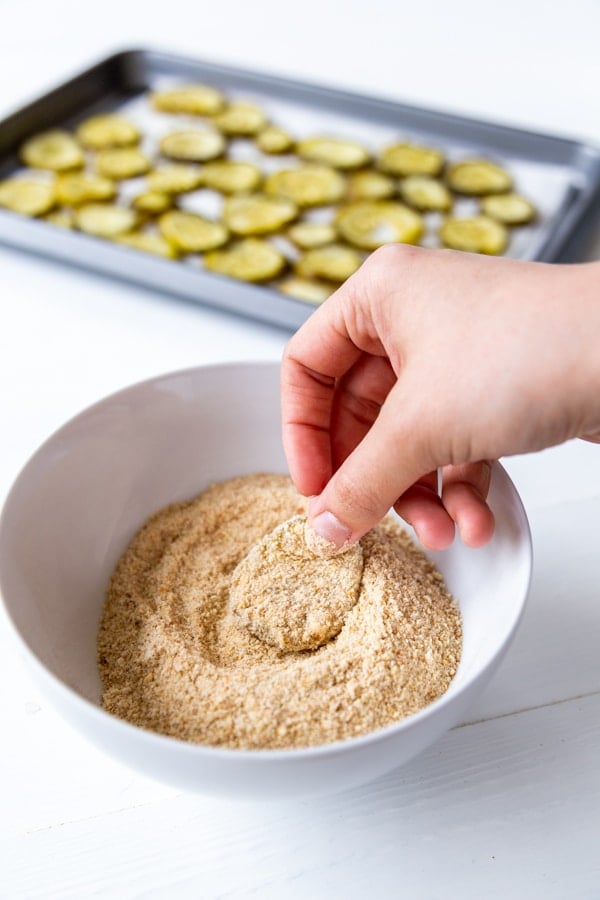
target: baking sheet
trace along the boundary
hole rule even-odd
[[[158,139],[170,131],[198,125],[197,117],[162,114],[152,108],[144,92],[174,86],[193,79],[222,89],[230,101],[247,101],[259,105],[273,122],[299,137],[324,134],[356,140],[375,152],[387,144],[402,141],[429,144],[442,149],[449,161],[485,155],[507,168],[514,178],[516,189],[533,201],[539,214],[533,223],[513,230],[506,257],[552,261],[575,257],[587,237],[593,236],[596,219],[594,207],[600,207],[600,151],[580,143],[333,90],[150,51],[126,51],[101,62],[0,124],[0,178],[20,171],[17,148],[30,135],[50,127],[62,126],[70,129],[89,116],[102,111],[118,110],[137,123],[145,136],[141,148],[155,156]],[[100,239],[0,210],[0,241],[258,319],[294,329],[315,309],[311,304],[288,297],[270,286],[252,285],[205,272],[198,256],[169,261]],[[297,157],[262,155],[252,140],[232,139],[228,157],[256,163],[266,172],[297,164]],[[203,189],[179,196],[179,207],[213,217],[220,214],[222,195]],[[424,246],[438,246],[439,213],[426,213]],[[121,197],[126,200],[143,190],[145,179],[130,179],[121,186]],[[476,213],[477,200],[458,198],[452,212],[460,216]],[[293,264],[298,252],[286,238],[277,235],[271,239]],[[305,214],[304,218],[327,222],[333,210],[321,207]]]

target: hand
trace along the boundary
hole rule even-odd
[[[312,498],[308,518],[317,533],[339,545],[357,540],[392,507],[414,527],[424,546],[441,550],[453,541],[456,524],[465,543],[475,547],[486,543],[493,535],[493,516],[486,503],[491,461],[501,456],[532,451],[578,436],[600,434],[600,264],[563,266],[489,258],[463,253],[389,244],[371,255],[358,272],[318,309],[289,342],[282,363],[283,440],[291,475],[300,492]],[[437,471],[442,470],[443,490],[437,493]]]

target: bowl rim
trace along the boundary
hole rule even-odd
[[[494,460],[492,467],[511,492],[522,527],[521,538],[526,555],[526,580],[516,615],[504,638],[483,666],[464,684],[452,691],[454,678],[445,692],[426,706],[400,720],[366,733],[322,744],[284,749],[239,749],[190,742],[149,730],[114,715],[86,698],[56,675],[31,648],[15,622],[5,599],[4,568],[0,553],[0,603],[13,636],[38,679],[49,681],[54,691],[88,718],[95,720],[102,727],[113,728],[136,741],[147,742],[159,749],[174,749],[179,753],[214,759],[250,761],[254,765],[277,761],[295,761],[299,759],[330,757],[386,741],[422,723],[450,704],[459,700],[471,687],[473,682],[493,672],[502,659],[512,640],[524,614],[530,591],[533,563],[533,548],[531,530],[522,500],[512,480],[500,462]],[[52,432],[27,459],[11,485],[0,511],[0,549],[16,495],[30,468],[54,441],[84,418],[115,401],[155,384],[204,372],[242,368],[280,369],[280,362],[267,360],[241,360],[186,367],[139,380],[107,395],[81,410]]]

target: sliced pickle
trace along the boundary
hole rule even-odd
[[[271,244],[267,241],[255,238],[247,238],[223,250],[217,250],[207,254],[204,258],[205,269],[240,280],[252,282],[262,282],[270,280],[278,276],[285,267],[286,263],[285,257]]]
[[[290,276],[278,285],[278,289],[283,293],[294,298],[316,305],[318,305],[325,301],[332,293],[334,289],[331,284],[311,279],[294,276]]]
[[[267,118],[265,114],[259,107],[246,103],[232,103],[214,118],[215,125],[224,133],[230,136],[253,136],[263,130],[267,124]]]
[[[159,215],[165,212],[171,208],[173,204],[173,198],[171,194],[151,190],[142,193],[133,198],[132,203],[133,208],[139,212],[148,215]]]
[[[305,279],[322,278],[334,282],[341,283],[351,276],[362,264],[363,258],[355,249],[341,244],[331,244],[324,247],[316,248],[306,251],[296,263],[295,268],[297,275]]]
[[[508,172],[496,164],[484,159],[473,159],[462,161],[454,164],[449,167],[446,177],[447,182],[450,188],[459,193],[469,195],[482,195],[504,193],[510,190],[512,186],[512,179]]]
[[[337,239],[337,232],[334,226],[330,223],[322,223],[307,221],[302,221],[292,226],[287,232],[288,237],[292,240],[292,242],[302,249],[310,249],[332,243]]]
[[[92,203],[80,207],[74,212],[75,224],[79,229],[89,234],[109,238],[116,237],[133,230],[138,225],[138,217],[135,211],[128,208],[108,203]]]
[[[250,192],[256,189],[261,181],[262,175],[259,168],[251,163],[228,160],[207,163],[202,170],[202,182],[204,186],[225,194],[231,194],[241,192]]]
[[[24,143],[20,151],[20,157],[25,164],[33,168],[47,169],[58,172],[81,168],[84,164],[85,158],[82,148],[72,135],[65,131],[56,129],[42,133],[31,138]]]
[[[226,201],[223,214],[224,220],[233,233],[241,236],[266,234],[277,231],[295,219],[298,214],[298,208],[292,201],[282,197],[271,197],[258,194],[254,195],[233,197]]]
[[[222,134],[214,130],[189,129],[184,131],[173,132],[163,137],[159,144],[161,154],[172,159],[185,162],[203,162],[217,158],[225,152],[226,142]]]
[[[196,190],[203,183],[202,170],[197,166],[173,163],[169,165],[159,167],[153,170],[148,176],[148,184],[151,192],[170,194],[179,194]]]
[[[297,153],[304,161],[327,165],[333,168],[345,170],[361,168],[370,162],[370,152],[360,144],[353,141],[323,137],[316,137],[300,141],[297,146]]]
[[[275,126],[268,126],[256,136],[256,143],[258,147],[263,153],[272,154],[283,154],[291,151],[294,147],[294,140],[290,134],[283,129]]]
[[[211,116],[221,111],[225,104],[225,98],[217,89],[203,84],[187,84],[170,89],[154,92],[151,96],[153,106],[161,112]]]
[[[350,243],[365,250],[373,250],[387,243],[396,242],[415,244],[419,242],[424,230],[423,219],[418,213],[402,204],[391,201],[358,201],[339,208],[335,221],[340,234]]]
[[[51,211],[42,217],[46,221],[58,227],[68,229],[72,229],[75,225],[74,214],[72,210],[68,208],[60,208]]]
[[[526,224],[533,220],[536,214],[535,208],[531,202],[521,195],[514,193],[486,196],[481,201],[482,213],[506,225],[521,225]]]
[[[441,151],[434,148],[404,143],[399,143],[385,148],[381,151],[378,161],[379,167],[385,172],[392,175],[403,177],[416,174],[435,176],[439,174],[444,163],[444,157]]]
[[[150,160],[139,148],[110,148],[98,152],[96,159],[96,169],[100,175],[117,180],[122,180],[146,174],[151,168]]]
[[[286,197],[301,207],[306,207],[326,205],[338,202],[344,196],[346,184],[344,177],[337,171],[329,167],[306,164],[293,169],[283,169],[271,174],[266,178],[265,187],[265,192],[272,195],[278,195]]]
[[[507,231],[504,225],[486,216],[482,215],[464,219],[448,218],[442,225],[439,232],[441,240],[446,247],[469,252],[493,255],[500,255],[505,250],[508,239]]]
[[[93,150],[98,150],[113,147],[126,147],[139,144],[141,136],[139,130],[132,122],[120,115],[111,113],[91,117],[80,124],[76,131],[77,139],[86,147]]]
[[[177,258],[178,254],[177,249],[161,235],[154,232],[149,232],[135,231],[117,238],[118,243],[131,247],[138,250],[171,259]]]
[[[0,182],[0,206],[23,215],[36,217],[47,213],[52,209],[56,202],[55,188],[53,183],[40,180],[16,177]]]
[[[110,179],[92,173],[80,172],[74,172],[61,175],[57,180],[56,187],[56,196],[59,203],[68,206],[79,206],[85,203],[100,201],[110,201],[116,196],[117,190],[115,183]]]
[[[446,185],[430,176],[420,175],[411,175],[402,180],[399,187],[400,193],[405,202],[421,211],[448,211],[452,205],[452,196]]]
[[[159,221],[160,231],[164,238],[178,250],[185,253],[196,252],[202,252],[219,247],[226,243],[229,237],[229,231],[223,223],[214,221],[193,213],[174,210],[162,215]]]
[[[383,173],[372,170],[367,170],[353,173],[349,176],[347,194],[348,198],[352,200],[371,200],[388,199],[394,195],[396,190],[396,184],[393,178]]]

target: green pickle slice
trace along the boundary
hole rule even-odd
[[[85,203],[97,201],[108,201],[113,200],[117,193],[117,187],[113,180],[93,173],[81,172],[74,172],[60,175],[56,183],[56,196],[58,203],[67,206],[79,206]]]
[[[396,242],[415,244],[419,242],[424,230],[423,218],[413,210],[402,204],[391,201],[357,201],[340,208],[335,220],[338,229],[343,238],[353,245],[366,250],[373,250],[387,243]]]
[[[150,190],[142,193],[133,198],[132,203],[133,208],[139,212],[148,215],[159,215],[171,208],[173,204],[173,196],[168,193]]]
[[[258,186],[262,178],[262,174],[259,168],[251,163],[227,160],[206,163],[202,170],[202,180],[203,186],[225,194],[253,192]]]
[[[333,168],[345,170],[361,168],[370,162],[370,153],[365,147],[353,141],[324,137],[315,137],[298,142],[296,153],[305,161],[327,165]]]
[[[515,193],[509,193],[484,197],[481,201],[481,209],[484,214],[506,225],[514,226],[527,224],[535,218],[536,212],[534,205],[524,197]]]
[[[228,228],[221,222],[214,221],[193,213],[174,210],[162,215],[159,220],[159,228],[163,237],[179,251],[184,253],[208,251],[221,246],[226,243],[229,238]]]
[[[286,266],[285,257],[271,244],[267,241],[256,238],[246,238],[228,248],[211,252],[204,257],[204,264],[206,269],[213,272],[240,280],[252,282],[261,282],[268,281],[278,276]]]
[[[230,230],[235,234],[244,236],[265,234],[278,231],[298,216],[298,208],[292,201],[285,198],[270,197],[258,194],[259,195],[240,196],[229,198],[224,205],[223,217]]]
[[[379,155],[378,164],[383,171],[394,176],[403,177],[416,174],[434,176],[439,175],[444,163],[444,156],[442,152],[434,148],[406,143],[398,143],[383,149]]]
[[[307,221],[299,222],[288,229],[287,234],[294,244],[302,249],[310,249],[335,242],[337,235],[337,231],[334,225],[330,223],[322,223]]]
[[[48,222],[58,227],[69,229],[73,229],[75,226],[74,214],[72,210],[68,208],[60,208],[52,210],[43,216],[43,220]]]
[[[213,119],[215,126],[225,134],[232,136],[254,136],[264,129],[267,124],[267,118],[264,112],[257,106],[247,103],[232,103]]]
[[[326,205],[338,202],[344,197],[346,184],[344,177],[337,171],[329,167],[306,164],[293,169],[283,169],[270,174],[266,179],[264,189],[266,193],[286,197],[301,207],[306,207]]]
[[[47,213],[54,207],[56,200],[55,187],[53,183],[35,179],[15,177],[0,182],[0,206],[20,214],[33,217],[41,216]]]
[[[316,305],[323,303],[332,293],[334,289],[331,284],[311,279],[294,276],[290,276],[278,285],[278,289],[283,293],[294,298]]]
[[[371,200],[388,199],[395,195],[396,189],[396,184],[393,178],[383,173],[373,170],[366,170],[353,173],[349,176],[348,180],[347,197],[351,200]]]
[[[108,203],[91,203],[80,207],[74,212],[74,219],[76,227],[89,234],[100,237],[113,238],[133,230],[138,225],[138,217],[136,212],[128,208]]]
[[[20,157],[24,164],[33,168],[46,169],[58,172],[81,168],[85,162],[85,158],[82,148],[72,135],[65,131],[58,129],[54,129],[32,137],[23,144],[20,151]]]
[[[363,257],[353,248],[340,244],[331,244],[326,246],[307,250],[297,261],[295,267],[296,274],[303,279],[325,279],[329,281],[340,283],[344,281],[357,271],[363,261]]]
[[[512,186],[512,178],[508,172],[493,162],[483,159],[472,159],[462,161],[449,166],[446,177],[447,182],[450,188],[458,193],[469,195],[480,195],[504,193],[510,190]]]
[[[213,87],[201,84],[187,84],[169,89],[152,92],[151,99],[154,108],[161,112],[174,113],[181,113],[194,115],[211,116],[221,111],[225,105],[225,99],[222,93]]]
[[[482,215],[463,219],[449,218],[441,225],[439,234],[443,244],[449,248],[470,252],[492,255],[499,255],[505,250],[508,240],[508,235],[504,225],[486,216]]]
[[[222,156],[226,148],[226,141],[220,132],[213,130],[188,129],[190,130],[173,132],[164,136],[159,143],[159,150],[162,155],[178,161],[187,162],[204,162]]]
[[[153,232],[135,231],[117,238],[117,242],[135,249],[170,259],[174,259],[178,257],[178,252],[176,248],[160,234]]]
[[[76,131],[76,136],[82,145],[93,150],[98,150],[113,147],[126,147],[135,145],[139,143],[141,136],[137,126],[119,114],[104,114],[91,117],[80,124]]]
[[[165,194],[177,194],[190,192],[196,190],[202,183],[203,178],[201,169],[197,166],[174,163],[166,166],[160,166],[149,173],[147,180],[151,192]]]
[[[276,155],[290,152],[294,147],[294,139],[288,132],[281,128],[274,126],[268,126],[256,136],[256,143],[258,147],[263,153]]]
[[[151,169],[151,162],[143,152],[137,148],[119,148],[100,150],[96,157],[96,168],[99,174],[107,178],[118,180],[123,180],[146,174]]]
[[[429,176],[413,175],[405,178],[400,182],[399,191],[404,201],[420,211],[438,211],[447,212],[452,206],[453,199],[451,193],[445,184]]]

